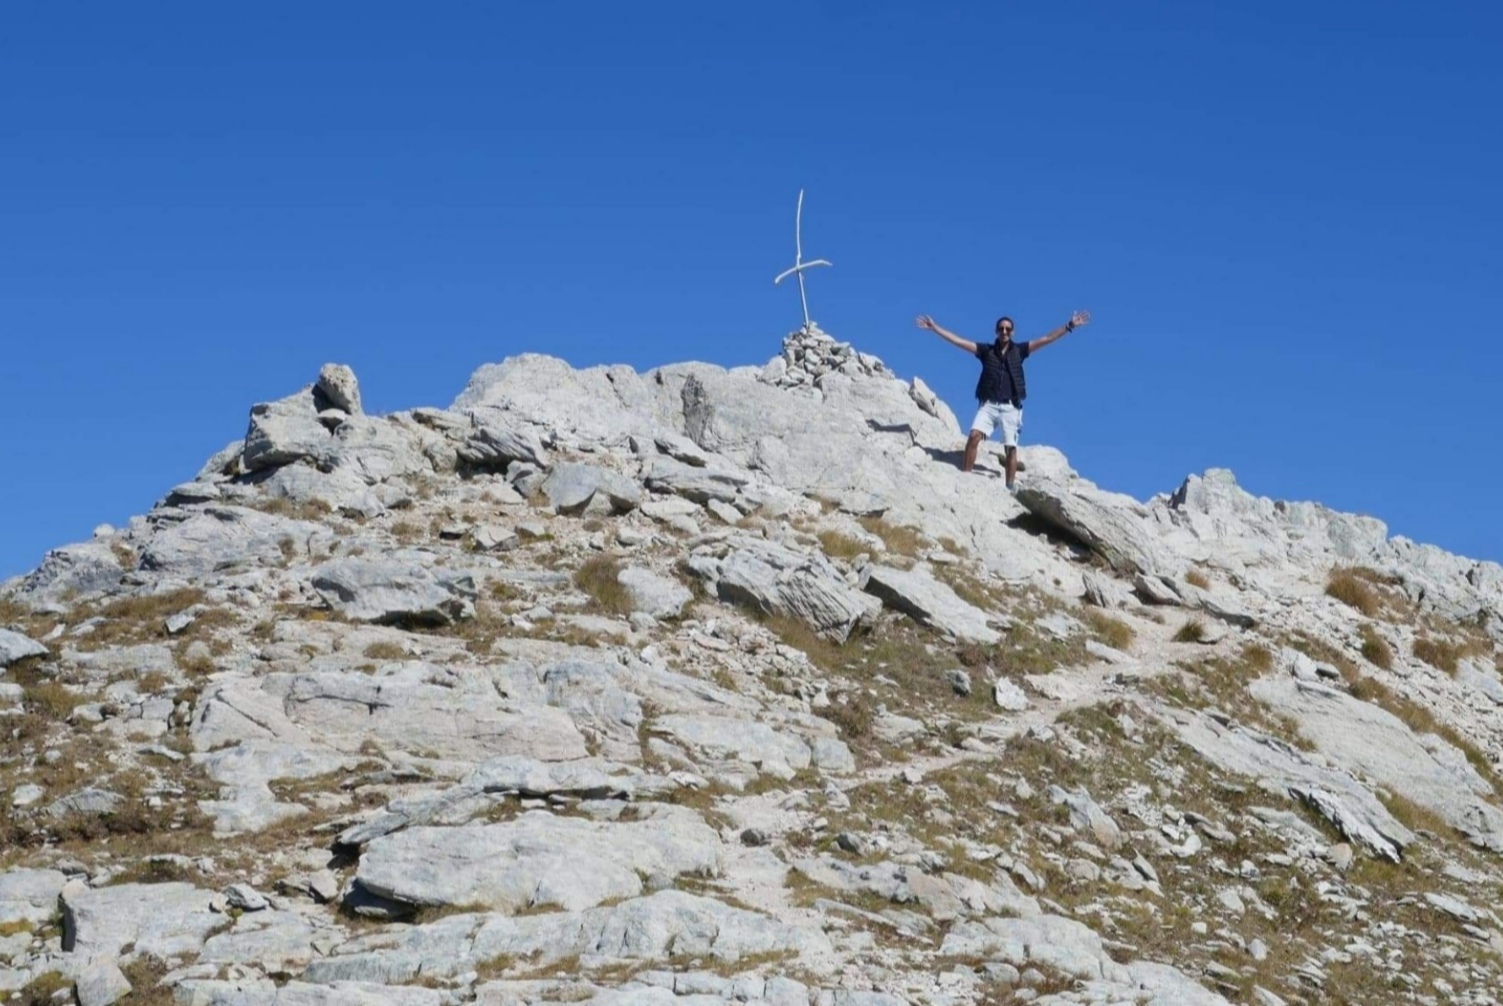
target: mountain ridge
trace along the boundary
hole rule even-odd
[[[1002,492],[993,451],[971,475],[956,468],[964,438],[953,413],[917,378],[901,381],[878,359],[813,329],[793,333],[765,367],[584,368],[533,353],[480,367],[450,406],[367,416],[354,372],[332,363],[295,395],[252,407],[248,430],[145,515],[48,554],[37,568],[0,586],[0,725],[12,738],[0,771],[0,988],[37,1003],[69,988],[84,1006],[175,996],[180,1003],[420,1003],[789,1004],[1496,1002],[1503,924],[1488,905],[1502,892],[1503,568],[1388,535],[1381,520],[1248,495],[1226,469],[1211,469],[1143,502],[1095,487],[1053,447],[1026,447],[1018,496]]]

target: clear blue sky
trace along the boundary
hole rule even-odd
[[[911,324],[919,311],[978,339],[1006,312],[1032,337],[1086,306],[1097,322],[1031,360],[1026,441],[1058,445],[1090,479],[1143,498],[1209,466],[1230,466],[1252,492],[1374,514],[1397,532],[1481,558],[1503,559],[1499,512],[1498,319],[1503,313],[1503,15],[1496,4],[1326,3],[357,3],[15,3],[0,12],[0,576],[30,569],[46,550],[141,511],[243,430],[249,405],[296,391],[328,359],[352,364],[372,410],[447,404],[478,364],[533,349],[583,364],[763,363],[798,320],[797,293],[770,280],[791,261],[794,196],[806,187],[805,252],[835,261],[810,279],[813,315],[829,331],[926,380],[967,420],[976,364]]]

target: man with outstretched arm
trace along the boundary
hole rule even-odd
[[[1006,487],[1011,492],[1016,492],[1017,452],[1018,437],[1022,423],[1022,404],[1027,394],[1022,363],[1033,353],[1090,321],[1089,312],[1076,311],[1067,323],[1041,337],[1025,343],[1013,342],[1013,320],[1005,316],[996,321],[994,342],[977,344],[941,327],[928,314],[917,317],[917,327],[933,332],[951,344],[977,357],[981,361],[982,370],[975,392],[979,405],[966,445],[962,469],[968,472],[972,470],[981,442],[1000,426],[1001,438],[1006,454]]]

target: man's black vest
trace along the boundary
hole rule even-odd
[[[978,345],[976,354],[982,364],[982,372],[975,390],[976,399],[983,402],[1011,402],[1020,407],[1026,396],[1026,384],[1023,371],[1023,359],[1020,344],[1015,341],[1009,343],[1006,352],[999,353],[995,342]]]

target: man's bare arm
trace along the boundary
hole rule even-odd
[[[1056,341],[1075,329],[1089,323],[1090,319],[1089,313],[1084,311],[1076,311],[1065,325],[1054,330],[1041,337],[1026,343],[1030,354]]]
[[[977,346],[974,342],[965,339],[939,326],[930,316],[922,315],[916,319],[917,327],[933,332],[951,344],[973,355],[976,353]]]

